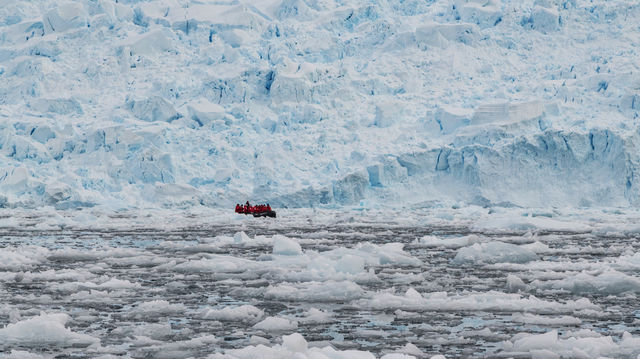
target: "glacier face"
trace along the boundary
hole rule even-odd
[[[638,59],[640,4],[631,0],[413,1],[389,0],[142,1],[136,0],[0,1],[0,205],[32,207],[48,205],[64,208],[103,205],[112,208],[207,205],[223,207],[247,198],[283,206],[404,205],[441,201],[510,206],[638,206],[640,80]]]

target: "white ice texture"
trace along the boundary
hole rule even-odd
[[[280,207],[410,205],[426,201],[446,201],[485,205],[554,206],[624,206],[640,204],[639,167],[640,64],[638,58],[640,4],[633,0],[458,0],[434,1],[368,0],[271,0],[265,1],[149,0],[0,0],[0,206],[33,208],[49,204],[61,209],[100,205],[112,208],[227,206],[250,198]]]

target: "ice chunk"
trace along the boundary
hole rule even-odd
[[[269,332],[288,331],[297,329],[298,325],[297,321],[291,321],[285,318],[273,317],[268,317],[253,326],[253,328]],[[295,338],[289,340],[294,347],[299,347],[300,345],[295,343]]]
[[[75,98],[39,98],[29,102],[29,107],[35,111],[45,114],[74,115],[82,115],[84,112],[80,103]]]
[[[264,312],[260,309],[251,305],[244,305],[236,307],[225,307],[221,309],[207,309],[203,314],[203,318],[222,321],[238,321],[252,323],[259,321],[264,316]]]
[[[0,248],[0,270],[9,270],[14,271],[29,268],[45,261],[49,253],[48,249],[41,247],[27,246],[16,248]]]
[[[249,243],[251,240],[251,238],[244,232],[238,232],[234,235],[233,239],[235,244],[245,243]]]
[[[359,298],[364,294],[364,290],[357,284],[349,281],[345,281],[337,282],[332,280],[319,283],[315,282],[305,283],[295,286],[287,284],[282,284],[275,286],[270,286],[265,293],[265,297],[269,298],[289,300],[295,300],[316,301],[320,302],[325,301],[348,300]]]
[[[369,173],[369,181],[371,186],[390,186],[406,179],[408,175],[406,168],[402,166],[394,156],[384,156],[379,159],[380,163],[367,167],[368,175]]]
[[[141,303],[136,307],[132,309],[129,313],[135,317],[146,318],[165,316],[180,314],[186,310],[186,307],[182,304],[171,304],[165,300],[155,300],[153,301],[145,302]]]
[[[127,280],[122,280],[115,278],[110,278],[110,279],[100,284],[96,285],[87,285],[90,287],[98,289],[118,290],[121,289],[134,289],[142,287],[139,283],[134,283]]]
[[[405,107],[405,105],[396,101],[385,101],[387,102],[380,103],[376,105],[376,109],[374,122],[374,126],[384,128],[390,126],[398,121],[402,121],[403,117],[403,110]]]
[[[146,197],[152,203],[162,203],[163,205],[168,207],[173,206],[182,206],[180,207],[190,206],[201,203],[200,199],[202,195],[199,190],[192,186],[186,184],[164,183],[156,183],[151,194]],[[160,179],[164,181],[164,179],[161,175]],[[172,179],[168,178],[165,180],[170,181]]]
[[[337,271],[346,273],[355,274],[359,273],[364,271],[365,262],[363,258],[347,254],[339,259],[336,267]]]
[[[172,335],[171,325],[166,322],[164,323],[151,323],[140,325],[134,328],[133,335],[146,336],[156,340],[165,340]]]
[[[568,316],[554,317],[540,316],[528,313],[520,314],[522,313],[513,313],[511,319],[511,321],[519,323],[550,326],[548,325],[558,325],[569,326],[573,325],[578,326],[583,323],[579,318]]]
[[[291,239],[281,235],[277,235],[273,237],[274,242],[273,247],[273,254],[286,255],[302,255],[302,250],[300,244]]]
[[[404,346],[404,347],[398,350],[400,352],[406,354],[415,356],[416,358],[420,358],[425,357],[425,353],[421,350],[415,345],[409,342]]]
[[[314,308],[310,308],[305,315],[297,320],[301,323],[306,324],[314,324],[329,323],[334,321],[331,313]]]
[[[64,347],[86,347],[95,344],[99,344],[100,340],[85,334],[77,333],[73,332],[65,327],[70,318],[67,314],[58,313],[56,314],[44,314],[17,322],[18,323],[9,324],[0,330],[0,347],[8,345],[14,345],[36,347],[40,347],[54,345]]]
[[[539,349],[535,350],[530,351],[532,359],[560,359],[560,355],[549,350],[545,349]]]
[[[515,275],[511,274],[507,274],[506,286],[508,291],[511,292],[515,292],[526,291],[527,287],[527,285],[520,278]]]
[[[88,24],[88,15],[81,3],[73,2],[68,2],[60,5],[47,13],[44,17],[44,28],[46,33],[59,32],[63,32],[72,29],[85,27],[86,28]]]
[[[173,45],[170,39],[170,33],[165,29],[159,29],[148,32],[142,35],[134,36],[128,39],[127,43],[122,45],[123,46],[122,51],[126,52],[128,50],[133,55],[153,55],[155,54],[169,51],[173,49]]]
[[[361,173],[353,173],[337,181],[333,185],[333,197],[337,203],[344,205],[356,204],[359,201],[364,197],[365,191],[369,183],[368,175]]]
[[[192,119],[197,122],[199,126],[210,126],[214,121],[221,120],[225,120],[226,113],[225,109],[221,106],[210,102],[206,99],[202,98],[197,101],[193,101],[187,106],[189,114]]]
[[[599,309],[586,298],[564,303],[553,302],[541,300],[533,296],[527,298],[517,294],[509,294],[492,291],[485,293],[476,293],[465,295],[449,295],[445,292],[435,292],[422,295],[411,288],[403,295],[381,292],[377,293],[370,298],[357,301],[358,305],[368,308],[382,308],[389,309],[393,308],[407,310],[436,310],[447,311],[486,310],[491,311],[495,310],[517,312],[523,311],[543,313],[570,312],[581,309]]]
[[[532,251],[537,254],[545,253],[549,253],[553,251],[549,246],[541,242],[537,241],[532,243],[523,245],[523,247]]]
[[[533,10],[531,15],[531,19],[532,27],[537,30],[544,33],[549,33],[557,31],[560,29],[560,17],[558,11],[554,9],[540,6],[535,6]]]
[[[528,336],[517,340],[514,343],[514,350],[519,351],[529,351],[533,349],[553,349],[557,348],[558,344],[558,334],[556,330],[552,330],[544,334]]]
[[[138,119],[150,122],[159,121],[170,122],[180,117],[180,114],[175,109],[172,104],[165,99],[159,96],[153,96],[145,99],[135,100],[131,100],[126,103],[127,107]]]
[[[413,243],[415,244],[426,247],[458,248],[465,247],[477,243],[484,241],[482,238],[476,235],[467,235],[469,236],[455,237],[446,237],[442,238],[434,236],[425,236]],[[484,239],[485,242],[488,239]]]
[[[468,23],[454,24],[443,24],[431,23],[417,28],[415,34],[416,40],[421,44],[444,48],[448,46],[450,42],[460,42],[469,45],[474,44],[478,36],[477,35],[476,26]]]
[[[31,128],[30,134],[33,139],[43,144],[47,142],[49,140],[56,137],[56,133],[49,126],[43,125],[42,126],[38,126],[32,129]]]
[[[18,167],[13,169],[9,172],[4,174],[1,178],[0,186],[4,189],[8,191],[15,192],[19,193],[26,190],[30,187],[30,181],[31,177],[27,168],[25,167]]]
[[[304,337],[298,333],[293,333],[293,334],[282,337],[282,346],[291,352],[306,352],[308,349],[308,344]]]
[[[576,333],[568,332],[562,339],[558,337],[557,330],[553,330],[546,333],[537,335],[533,335],[526,333],[521,333],[515,336],[512,343],[506,342],[504,354],[527,353],[533,358],[548,358],[571,357],[591,358],[610,357],[624,357],[630,350],[635,351],[638,347],[638,340],[627,333],[623,333],[623,339],[618,343],[614,342],[613,338],[589,331],[591,333],[584,333],[580,331]]]
[[[532,251],[521,246],[503,242],[477,243],[471,246],[459,249],[456,255],[452,261],[456,264],[478,264],[483,263],[487,264],[498,263],[524,263],[537,260],[538,256]]]
[[[189,272],[201,273],[204,272],[217,272],[226,273],[243,272],[251,267],[243,266],[246,261],[231,257],[220,257],[212,259],[193,260],[175,265],[175,271],[190,273]]]
[[[11,352],[5,356],[3,356],[3,358],[8,359],[44,359],[45,357],[41,355],[19,350],[11,350]]]
[[[71,199],[74,194],[72,188],[68,185],[64,183],[58,182],[45,185],[44,194],[45,192],[45,198],[48,203],[55,203]]]
[[[386,354],[382,356],[381,355],[381,359],[415,359],[416,357],[412,355],[409,355],[401,353],[393,353],[389,354]]]
[[[113,174],[116,178],[123,177],[132,183],[139,181],[143,183],[150,183],[155,184],[156,182],[165,183],[171,183],[175,182],[174,172],[174,168],[171,154],[158,151],[156,148],[152,147],[138,152],[131,153],[125,162],[126,166],[119,171]],[[173,190],[182,194],[186,191],[181,190],[190,186],[186,185],[175,188],[166,188],[169,192]],[[158,187],[159,192],[161,193],[166,189]],[[157,202],[162,204],[162,201]],[[144,191],[142,194],[146,194]]]
[[[472,0],[461,6],[459,12],[462,20],[465,22],[477,24],[479,27],[484,28],[495,26],[502,21],[502,13],[500,7],[500,0],[478,1]]]
[[[98,3],[102,10],[110,19],[112,23],[119,21],[132,21],[134,16],[134,10],[130,7],[123,4],[115,3],[111,1],[107,0],[99,0]]]
[[[440,131],[444,134],[450,134],[460,127],[470,125],[473,114],[473,110],[462,108],[457,108],[450,106],[442,106],[435,112],[434,117],[440,128]]]
[[[251,346],[240,349],[226,350],[224,355],[214,355],[213,358],[218,359],[262,358],[266,357],[271,358],[298,358],[302,359],[309,358],[324,358],[375,359],[375,356],[369,352],[364,351],[352,350],[339,351],[330,346],[326,346],[322,348],[311,347],[310,349],[305,339],[299,334],[292,335],[283,337],[283,344],[270,347],[260,344],[256,346]]]

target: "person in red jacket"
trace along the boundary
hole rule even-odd
[[[235,211],[237,213],[241,213],[241,206],[238,204],[236,204]]]

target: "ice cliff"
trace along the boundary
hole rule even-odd
[[[98,205],[114,208],[205,205],[226,206],[249,199],[280,206],[407,205],[437,201],[510,206],[639,206],[640,114],[640,3],[630,0],[452,0],[448,1],[358,0],[162,0],[154,1],[122,0],[28,1],[0,0],[0,206],[71,208]]]

